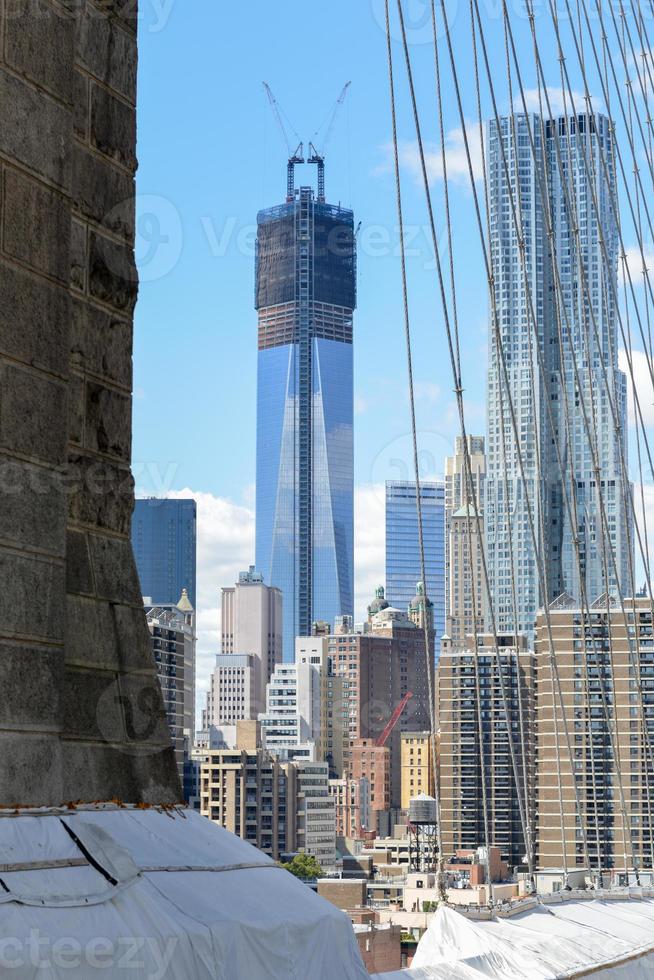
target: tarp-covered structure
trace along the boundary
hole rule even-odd
[[[363,980],[367,977],[349,919],[258,850],[193,811],[87,806],[69,810],[4,811],[0,816],[0,975],[20,980],[88,980],[92,976],[168,980],[302,980],[311,976],[312,980]]]
[[[448,907],[440,907],[418,946],[411,969],[377,976],[376,980],[513,980],[548,980],[586,976],[606,980],[649,980],[654,974],[654,898],[605,899],[592,900],[568,900],[555,904],[541,904],[507,918],[497,917],[486,920],[473,920]]]

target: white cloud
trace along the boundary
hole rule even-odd
[[[203,707],[210,673],[213,667],[215,654],[219,652],[221,623],[220,594],[221,587],[233,584],[238,579],[238,573],[254,562],[255,521],[254,509],[214,495],[187,489],[167,493],[170,498],[194,498],[197,504],[197,658],[196,681],[198,711]],[[376,586],[384,582],[385,570],[385,552],[384,485],[369,484],[355,488],[355,608],[357,620],[362,618]]]
[[[469,186],[470,177],[463,130],[460,126],[447,131],[445,138],[445,152],[448,181],[458,185]],[[399,141],[398,152],[401,169],[409,173],[420,186],[423,182],[421,160],[417,141]],[[470,121],[465,125],[474,177],[476,181],[483,180],[483,159],[479,123]],[[430,184],[443,178],[443,163],[440,144],[431,142],[424,144],[426,168]],[[393,171],[393,151],[391,143],[383,147],[384,161],[374,171],[375,175],[385,174]]]
[[[385,582],[385,484],[364,484],[355,488],[355,499],[354,503],[355,517],[354,549],[355,567],[355,619],[360,622],[366,614],[366,609],[372,598],[376,587]]]
[[[644,242],[642,255],[639,245],[635,244],[627,246],[624,251],[629,275],[625,274],[623,261],[619,260],[619,273],[622,284],[625,288],[630,289],[630,282],[635,287],[640,285],[644,282],[643,262],[644,258],[649,280],[652,281],[652,271],[654,267],[654,247],[653,243]]]
[[[220,650],[220,588],[235,583],[239,573],[254,562],[254,539],[255,519],[253,509],[214,495],[187,489],[167,493],[170,498],[194,498],[197,504],[197,662],[196,669],[197,705],[203,705],[209,675],[213,667],[215,655]]]
[[[647,354],[641,351],[632,349],[631,355],[634,379],[643,420],[646,426],[654,426],[654,390]],[[626,351],[622,348],[619,352],[619,368],[625,372],[627,378],[629,411],[629,423],[632,427],[636,426],[636,412],[633,394],[633,390]]]
[[[548,99],[549,101],[549,111],[555,116],[567,113],[572,115],[573,105],[577,115],[586,111],[585,93],[575,90],[569,91],[560,87],[548,86],[544,89],[540,88],[541,100],[539,100],[539,88],[525,89],[525,101],[528,112],[539,113],[542,101],[542,111],[545,117],[548,113]],[[602,99],[591,94],[592,107],[595,112],[604,112],[604,105]],[[519,93],[514,99],[514,110],[521,113],[524,109],[522,97]]]

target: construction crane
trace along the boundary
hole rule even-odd
[[[324,203],[325,199],[325,152],[333,131],[334,125],[340,108],[344,102],[351,83],[349,80],[344,86],[336,101],[330,115],[321,151],[318,151],[313,141],[309,143],[309,156],[307,163],[317,165],[318,171],[318,186],[317,197],[319,202]],[[314,141],[320,131],[318,129],[314,134]]]
[[[393,730],[397,724],[408,702],[413,696],[413,692],[409,691],[404,696],[395,709],[385,728],[375,742],[375,747],[383,747],[386,743]]]
[[[283,119],[283,112],[268,83],[264,81],[263,86],[271,106],[274,115],[286,145],[288,154],[287,173],[287,202],[292,202],[294,199],[294,172],[295,164],[304,164],[304,146],[298,134],[289,122],[289,124],[299,142],[293,152],[291,145]]]

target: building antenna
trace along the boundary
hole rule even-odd
[[[271,106],[273,113],[286,145],[288,155],[287,174],[287,202],[292,202],[294,198],[294,171],[295,165],[305,163],[303,143],[298,134],[281,108],[268,83],[264,81],[263,86]],[[298,140],[296,148],[292,150],[286,127],[284,123],[284,118]]]

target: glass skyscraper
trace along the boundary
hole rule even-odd
[[[196,502],[192,499],[147,498],[136,500],[131,529],[132,543],[141,585],[142,595],[150,598],[154,605],[177,604],[185,587],[192,606],[196,608],[196,545],[197,531]]]
[[[406,612],[416,593],[416,585],[422,579],[420,554],[416,483],[409,481],[387,481],[385,517],[386,531],[386,598],[392,606]],[[420,482],[427,596],[433,605],[436,651],[440,651],[440,640],[445,631],[445,482]]]
[[[488,125],[488,164],[491,254],[497,322],[506,358],[507,386],[494,328],[489,343],[487,461],[485,527],[490,592],[498,631],[517,631],[533,637],[537,608],[566,592],[580,602],[580,577],[556,447],[562,457],[567,496],[576,506],[581,569],[589,602],[620,587],[630,594],[628,576],[631,529],[624,510],[625,491],[622,478],[619,436],[611,417],[603,366],[626,441],[626,380],[617,363],[616,307],[618,247],[614,150],[610,121],[601,115],[543,121],[537,116],[516,115]],[[600,464],[600,488],[596,480],[574,368],[575,360]],[[546,578],[546,595],[540,595],[536,556],[528,519],[527,499],[531,506]],[[524,480],[521,475],[509,407],[509,391],[512,398],[524,465]],[[518,241],[502,152],[503,145],[523,241]],[[598,488],[608,514],[610,541],[604,543],[598,499]],[[619,583],[604,548],[614,549]],[[539,335],[535,345],[529,292]],[[597,219],[590,182],[598,199],[601,221]],[[514,622],[512,593],[514,583],[518,622]],[[551,226],[554,249],[548,246],[548,222]],[[608,263],[603,255],[599,236],[605,241]],[[529,125],[535,142],[535,154],[530,147]],[[582,269],[587,279],[589,296],[583,287]],[[538,364],[539,347],[544,370]]]
[[[256,517],[256,564],[267,584],[278,587],[283,593],[284,659],[293,660],[295,635],[310,635],[313,621],[322,620],[332,624],[336,616],[353,615],[353,383],[352,345],[353,313],[356,303],[356,266],[353,212],[327,204],[323,195],[306,186],[294,191],[291,184],[286,204],[259,212],[256,265],[256,308],[258,312],[258,351]]]

